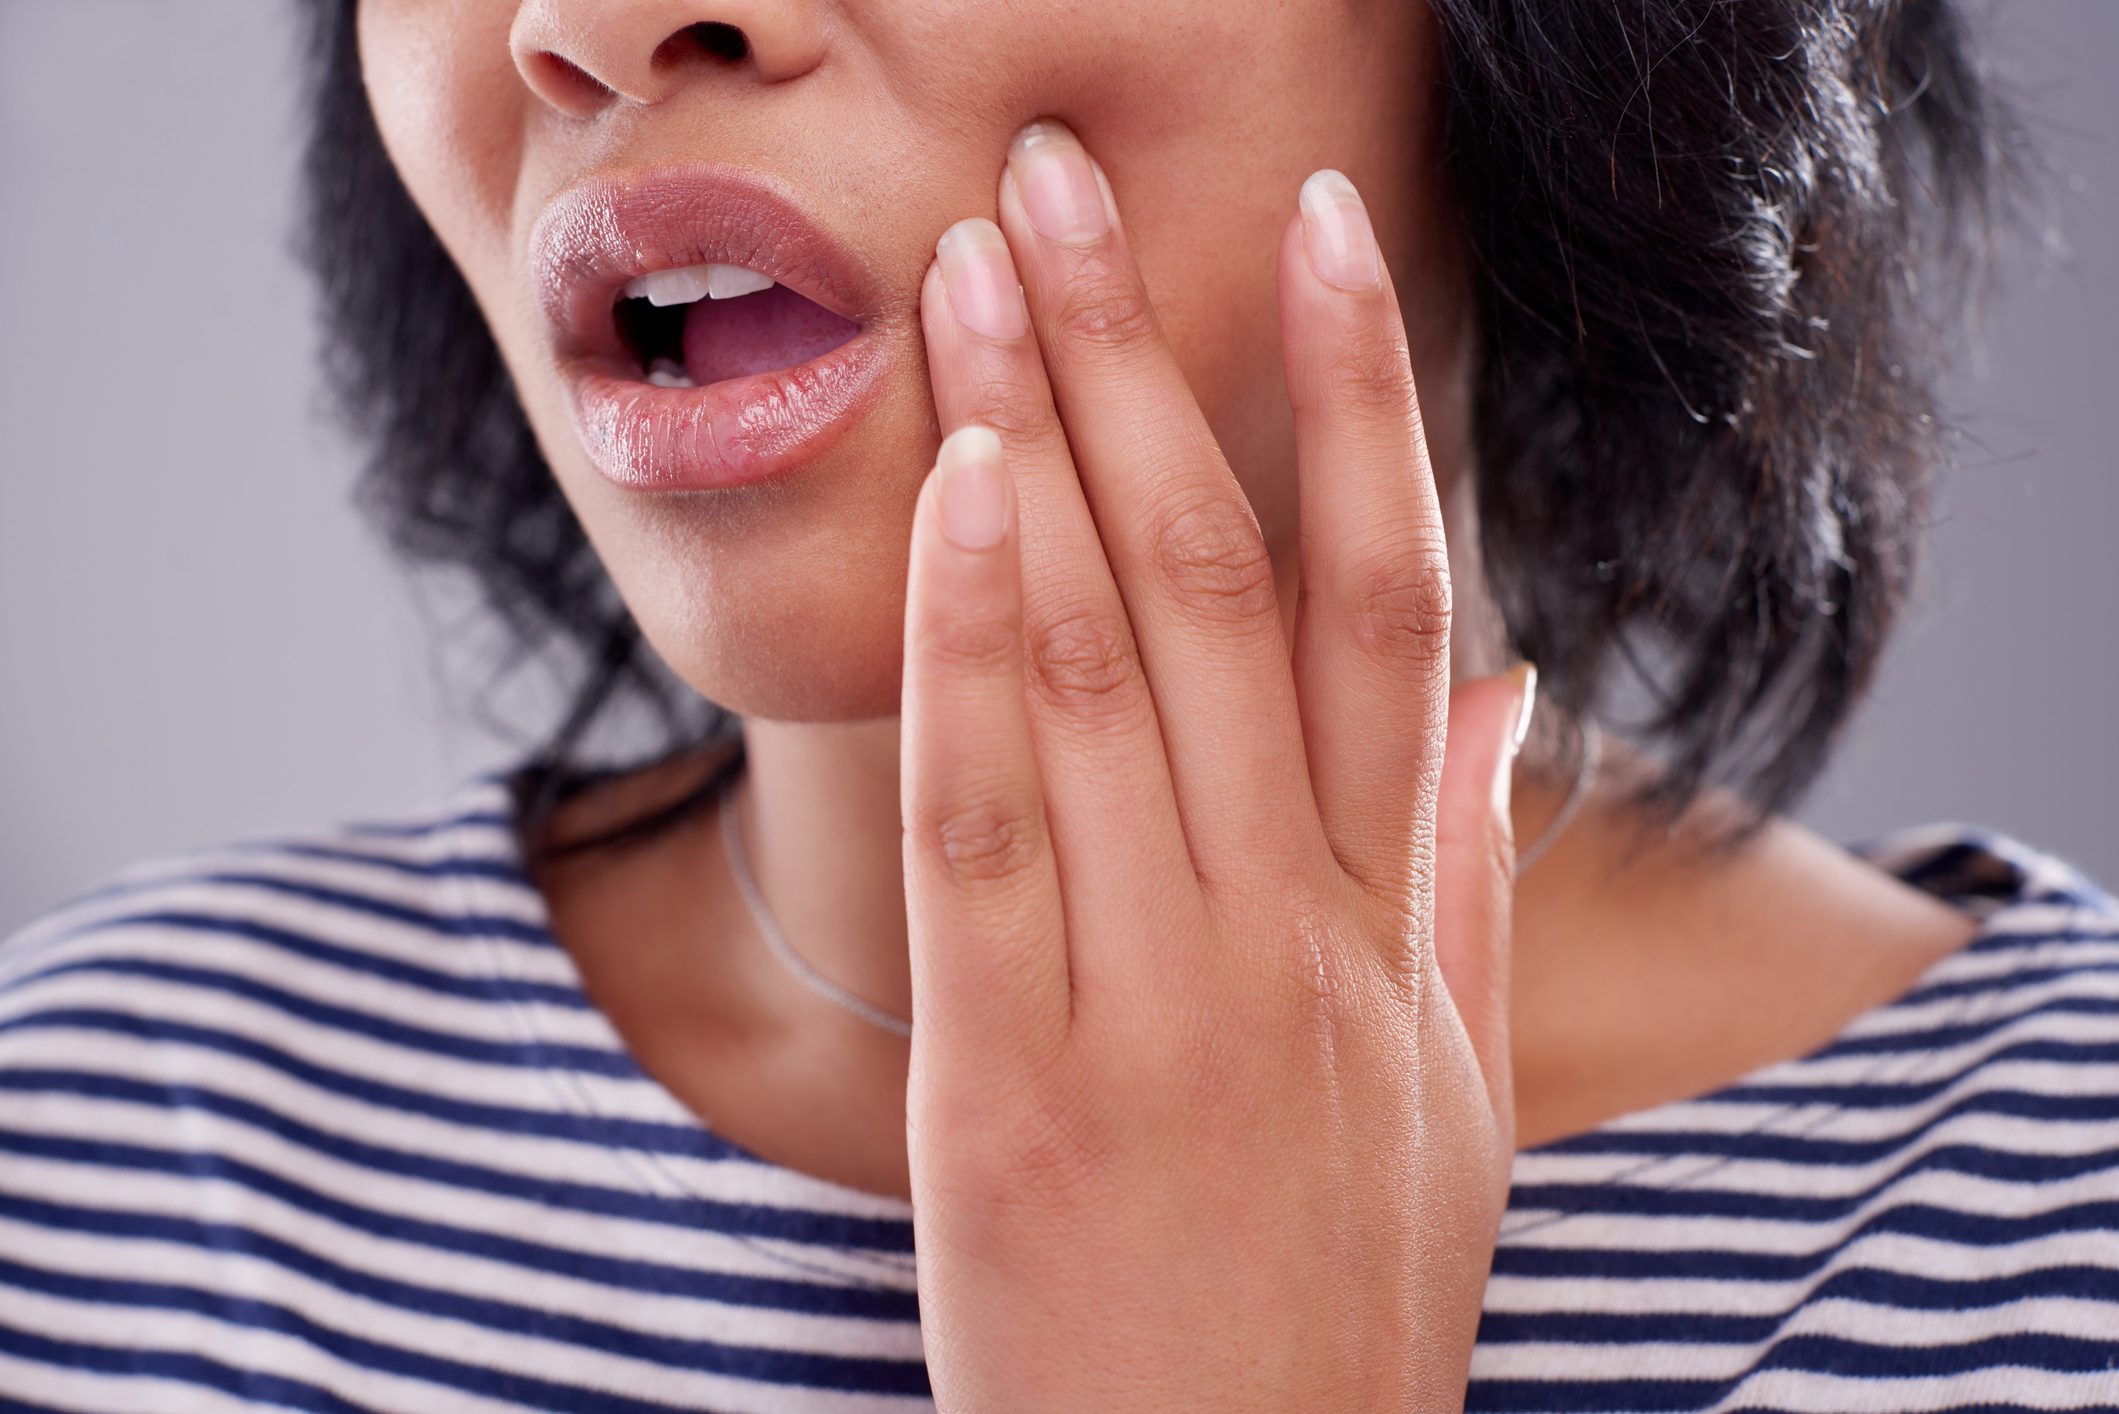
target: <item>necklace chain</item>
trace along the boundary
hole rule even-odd
[[[1582,738],[1578,768],[1567,795],[1549,822],[1531,842],[1518,851],[1514,873],[1518,879],[1546,854],[1571,825],[1585,803],[1600,763],[1602,743],[1601,733],[1595,721],[1586,719],[1582,723]]]
[[[756,924],[774,955],[802,984],[826,1000],[897,1036],[910,1037],[911,1022],[880,1009],[820,974],[803,959],[787,941],[769,911],[752,874],[742,842],[732,783],[723,786],[720,807],[722,832],[731,870]]]
[[[765,902],[754,877],[742,840],[732,779],[722,787],[719,811],[721,829],[730,868],[739,890],[770,951],[800,983],[825,1000],[896,1036],[910,1037],[912,1023],[873,1005],[817,972],[788,942]],[[1539,836],[1518,853],[1516,872],[1518,878],[1544,856],[1571,824],[1584,803],[1600,757],[1601,741],[1594,721],[1584,725],[1580,764],[1568,795]]]

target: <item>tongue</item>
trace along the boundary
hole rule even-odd
[[[699,300],[688,307],[684,328],[683,345],[686,369],[693,382],[702,386],[717,381],[792,367],[810,360],[853,338],[858,326],[779,284],[759,292],[724,300]]]

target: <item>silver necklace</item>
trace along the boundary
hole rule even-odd
[[[1585,719],[1582,725],[1582,741],[1578,769],[1568,794],[1555,814],[1534,840],[1518,851],[1515,874],[1518,879],[1533,865],[1543,858],[1571,825],[1587,800],[1590,786],[1598,770],[1602,746],[1600,730],[1594,721]]]
[[[722,788],[719,812],[723,837],[731,871],[758,928],[775,956],[808,990],[895,1036],[910,1037],[911,1022],[882,1010],[818,973],[788,943],[764,902],[743,847],[732,782]]]
[[[719,809],[721,829],[732,875],[758,929],[772,953],[801,984],[825,1000],[894,1035],[910,1038],[911,1022],[880,1009],[817,972],[791,947],[764,901],[744,850],[732,781],[722,788]],[[1595,773],[1600,752],[1600,737],[1594,722],[1585,723],[1580,765],[1567,798],[1536,839],[1518,853],[1516,873],[1519,878],[1550,849],[1579,813]]]

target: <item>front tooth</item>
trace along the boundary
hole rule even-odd
[[[769,288],[776,282],[742,266],[708,263],[651,272],[629,282],[622,292],[623,298],[645,298],[656,307],[694,303],[701,299],[725,299]]]
[[[666,388],[693,387],[697,386],[683,366],[668,358],[657,358],[647,372],[647,381],[656,386]]]
[[[770,278],[741,266],[729,265],[707,265],[706,269],[708,282],[708,297],[716,300],[732,298],[768,289],[776,283]]]
[[[656,307],[693,303],[706,297],[708,292],[710,266],[698,265],[651,272],[635,279],[626,286],[623,293],[626,298],[644,297]]]

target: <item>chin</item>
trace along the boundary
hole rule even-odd
[[[667,646],[655,630],[646,630],[649,641],[682,680],[704,697],[749,719],[822,723],[862,721],[899,715],[902,677],[901,621],[864,613],[858,618],[873,621],[872,630],[851,619],[841,630],[821,634],[806,626],[783,624],[779,615],[768,613],[756,632],[689,634],[681,632]],[[802,635],[791,640],[781,633]]]
[[[597,554],[653,649],[682,681],[709,700],[749,718],[833,722],[896,716],[900,709],[905,594],[913,507],[940,440],[928,391],[923,383],[888,399],[825,454],[781,477],[718,490],[641,495],[613,485],[578,456],[552,461]]]

